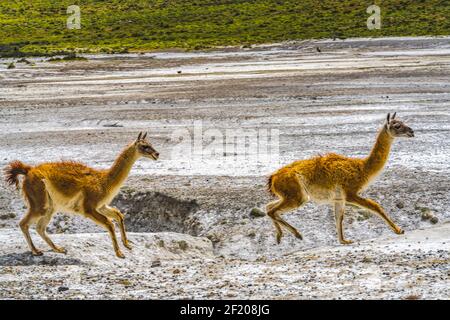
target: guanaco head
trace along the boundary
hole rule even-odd
[[[393,114],[391,118],[390,113],[388,113],[387,118],[386,124],[386,128],[389,133],[392,137],[414,137],[414,131],[400,120],[395,119],[396,113]]]
[[[150,158],[154,160],[158,160],[159,154],[146,139],[147,133],[144,133],[140,132],[137,138],[134,143],[134,145],[136,148],[140,156]]]

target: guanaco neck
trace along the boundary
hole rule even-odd
[[[394,139],[388,131],[387,127],[385,124],[378,134],[377,139],[369,155],[365,160],[365,169],[368,176],[375,175],[381,171],[385,165],[388,159],[392,143]]]
[[[138,154],[133,144],[125,148],[120,154],[115,161],[107,173],[107,183],[109,190],[122,185],[128,176],[131,169],[133,165],[138,158]]]

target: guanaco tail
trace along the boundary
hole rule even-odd
[[[271,219],[276,231],[276,239],[279,244],[283,235],[282,227],[289,231],[298,238],[302,240],[302,235],[291,225],[281,218],[281,214],[299,207],[311,200],[317,203],[327,203],[334,204],[334,208],[337,232],[340,243],[349,244],[353,242],[345,239],[343,231],[343,221],[346,203],[358,206],[368,210],[382,218],[395,233],[403,235],[404,231],[393,222],[380,205],[373,200],[361,197],[359,193],[369,186],[380,173],[387,161],[394,138],[399,137],[415,137],[412,129],[399,120],[395,119],[396,113],[391,117],[388,113],[387,119],[377,136],[376,142],[367,158],[350,158],[332,153],[294,162],[278,170],[269,177],[268,188],[271,194],[276,195],[279,199],[268,204],[266,208],[267,214]]]
[[[109,169],[105,170],[96,170],[77,162],[70,161],[45,163],[33,167],[16,160],[10,163],[5,169],[5,176],[6,182],[19,188],[19,175],[23,175],[22,190],[29,210],[19,224],[33,255],[42,255],[42,251],[36,248],[32,241],[29,231],[30,225],[36,223],[36,231],[49,246],[57,253],[66,253],[65,249],[54,244],[46,232],[47,226],[55,212],[62,212],[80,214],[90,219],[107,230],[111,238],[116,255],[121,258],[125,258],[117,242],[113,220],[118,223],[121,233],[121,237],[123,244],[126,248],[131,249],[130,243],[127,239],[124,224],[124,215],[116,208],[109,206],[110,202],[116,196],[127,177],[135,161],[142,157],[146,157],[157,161],[159,154],[146,139],[146,135],[141,132],[136,139],[123,150]]]

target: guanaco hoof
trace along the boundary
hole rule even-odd
[[[67,250],[66,249],[62,247],[57,247],[59,248],[55,248],[54,251],[58,253],[66,254],[67,252]]]
[[[300,233],[296,233],[298,234],[295,234],[295,237],[301,240],[303,240],[303,238],[301,234]]]
[[[32,255],[35,256],[42,256],[43,254],[43,252],[39,250],[34,250],[36,251],[32,251]]]

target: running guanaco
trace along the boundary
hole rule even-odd
[[[109,206],[110,202],[116,196],[128,175],[135,161],[141,157],[146,157],[157,161],[159,154],[146,139],[146,134],[139,133],[138,138],[125,148],[119,155],[109,170],[96,170],[80,163],[71,161],[44,163],[33,167],[16,160],[10,163],[5,169],[6,182],[19,188],[19,174],[24,176],[22,187],[24,197],[28,205],[28,211],[19,224],[33,255],[42,255],[42,251],[35,247],[29,234],[29,225],[36,223],[36,231],[55,252],[66,253],[65,249],[55,245],[46,233],[46,228],[55,212],[64,212],[80,214],[92,220],[99,225],[107,229],[112,240],[115,252],[118,257],[125,258],[117,242],[113,220],[117,222],[120,228],[123,245],[127,248],[131,249],[125,230],[124,221],[124,216],[118,209]]]
[[[278,196],[278,200],[271,202],[267,205],[267,214],[272,220],[276,230],[277,243],[280,243],[282,235],[282,226],[294,234],[297,238],[302,239],[302,235],[291,225],[281,218],[281,214],[299,207],[311,199],[318,203],[329,203],[334,204],[335,219],[339,241],[343,244],[349,244],[353,242],[345,239],[342,226],[346,203],[356,205],[380,216],[392,229],[397,235],[405,232],[393,222],[380,205],[373,200],[361,197],[359,193],[369,186],[381,172],[388,159],[392,143],[396,137],[415,137],[412,129],[399,120],[395,119],[396,113],[391,117],[388,113],[387,119],[378,134],[376,142],[368,156],[364,158],[351,158],[332,153],[294,162],[280,169],[269,177],[268,188],[271,194]]]

